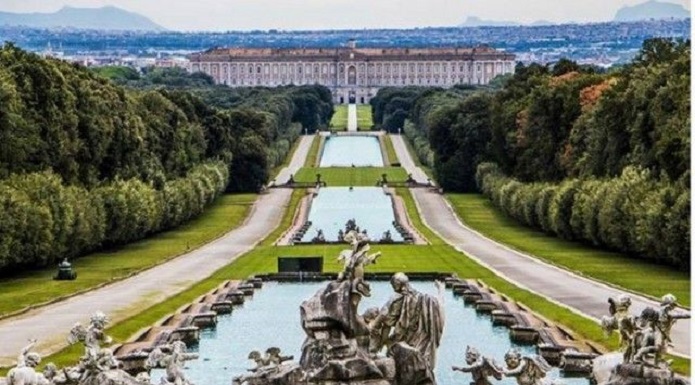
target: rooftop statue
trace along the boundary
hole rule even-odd
[[[482,356],[476,348],[467,346],[465,358],[468,366],[458,367],[453,365],[452,370],[471,374],[473,380],[472,385],[492,385],[488,378],[488,377],[492,377],[499,381],[503,376],[503,369],[499,368],[493,360]]]

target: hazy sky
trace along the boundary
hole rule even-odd
[[[111,5],[142,14],[166,28],[176,30],[208,30],[297,29],[394,28],[437,26],[453,26],[461,23],[469,16],[476,16],[483,19],[513,21],[525,23],[541,20],[556,22],[576,21],[581,22],[610,20],[621,6],[638,4],[646,0],[0,0],[0,11],[17,12],[53,12],[66,5],[78,7],[95,7]],[[690,9],[690,0],[661,0],[681,4]]]

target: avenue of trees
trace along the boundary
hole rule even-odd
[[[260,89],[235,90],[214,86],[207,77],[182,73],[177,70],[153,70],[144,75],[123,70],[107,75],[119,79],[114,82],[87,69],[58,60],[44,59],[7,44],[0,51],[0,212],[0,275],[7,275],[19,269],[50,265],[65,257],[75,257],[96,249],[126,243],[181,224],[201,213],[222,192],[256,192],[268,181],[272,168],[280,165],[288,154],[292,143],[304,129],[311,131],[326,125],[333,113],[329,90],[319,86],[289,87],[276,90]],[[124,87],[114,83],[129,83]]]
[[[507,214],[526,224],[563,238],[576,240],[682,268],[690,268],[690,43],[665,39],[652,39],[644,42],[643,48],[631,64],[607,73],[566,60],[549,67],[540,65],[518,66],[515,75],[504,80],[502,87],[475,91],[431,89],[427,90],[387,89],[380,92],[372,103],[376,125],[393,131],[390,121],[401,124],[423,163],[430,165],[439,184],[447,191],[482,192]]]

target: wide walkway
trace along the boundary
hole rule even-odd
[[[357,109],[356,104],[349,104],[348,107],[348,112],[347,117],[348,115],[347,131],[349,132],[353,131],[351,132],[357,131]]]
[[[30,338],[38,338],[38,351],[43,354],[52,353],[65,346],[67,333],[76,322],[87,323],[91,314],[98,310],[105,312],[114,324],[188,288],[251,249],[278,226],[292,194],[292,189],[272,189],[267,193],[259,196],[245,222],[222,237],[196,250],[132,277],[90,292],[50,305],[36,309],[19,316],[0,321],[0,365],[5,366],[12,364],[22,348]],[[295,174],[303,165],[308,153],[313,136],[303,136],[288,167],[282,170],[276,180],[285,183],[290,174]]]
[[[444,196],[426,189],[411,189],[422,218],[426,225],[439,234],[445,241],[516,285],[541,295],[560,305],[597,321],[603,315],[608,315],[607,298],[622,295],[621,291],[542,262],[535,258],[510,249],[485,237],[461,223]],[[399,135],[391,135],[392,142],[401,164],[415,179],[421,182],[426,181],[427,177],[414,163],[407,149],[403,138]],[[672,350],[679,355],[690,357],[690,320],[682,320],[677,322],[672,331],[672,338],[675,345]],[[637,315],[647,306],[658,307],[658,303],[646,298],[631,294],[632,302],[632,312]]]

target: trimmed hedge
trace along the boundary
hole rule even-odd
[[[0,235],[0,275],[4,275],[20,267],[40,267],[54,264],[64,257],[74,258],[104,246],[113,246],[141,239],[153,233],[175,227],[200,214],[206,206],[224,191],[229,179],[228,166],[222,162],[210,162],[193,167],[184,177],[167,181],[160,190],[138,179],[118,180],[91,190],[82,187],[65,185],[61,177],[51,171],[10,176],[0,183]]]
[[[522,183],[503,174],[497,165],[492,163],[483,163],[477,169],[476,180],[481,191],[501,210],[522,223],[568,240],[576,240],[619,251],[635,257],[686,269],[690,268],[690,190],[683,184],[653,178],[647,170],[631,166],[626,167],[619,177],[610,179],[568,179],[558,183]]]

